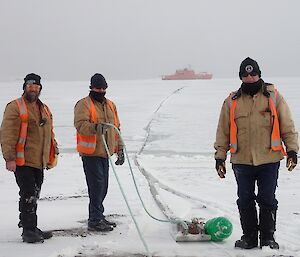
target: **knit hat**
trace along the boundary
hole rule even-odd
[[[40,85],[41,87],[40,89],[42,89],[42,86],[41,81],[40,83],[41,77],[39,75],[32,73],[29,74],[28,73],[24,79],[23,90],[24,90],[27,84],[33,84]]]
[[[107,83],[103,75],[102,75],[98,73],[94,74],[91,78],[90,82],[90,86],[91,90],[93,88],[102,88],[106,89],[107,87]]]
[[[240,79],[242,79],[242,77],[246,77],[248,74],[253,75],[259,75],[260,78],[261,76],[261,72],[258,63],[254,60],[249,57],[247,57],[247,58],[243,60],[240,66],[239,75]]]

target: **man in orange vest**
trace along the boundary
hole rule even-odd
[[[214,146],[216,150],[215,155],[217,173],[221,178],[225,178],[226,171],[225,162],[228,150],[231,154],[231,161],[238,188],[238,198],[237,202],[243,234],[240,240],[236,240],[235,247],[246,249],[250,249],[258,246],[258,233],[259,231],[260,247],[266,246],[278,250],[279,245],[274,238],[274,233],[276,229],[276,215],[278,204],[275,196],[280,162],[286,154],[282,142],[285,146],[287,151],[287,167],[289,171],[293,170],[297,164],[298,142],[298,137],[288,105],[282,96],[272,84],[266,83],[261,79],[261,71],[256,61],[248,57],[240,65],[239,77],[242,81],[241,87],[226,98],[221,109]],[[259,207],[259,215],[257,214],[256,203]],[[257,183],[257,195],[254,191]]]
[[[1,145],[3,156],[6,162],[6,169],[14,174],[20,190],[19,193],[20,196],[19,203],[20,218],[19,227],[23,227],[22,240],[28,243],[42,242],[52,236],[51,232],[44,232],[37,228],[37,200],[39,196],[44,176],[43,169],[48,169],[52,168],[56,165],[58,152],[57,144],[54,138],[52,114],[47,106],[39,100],[39,96],[42,88],[40,75],[30,73],[24,79],[23,90],[23,95],[19,98],[7,104],[4,113],[1,128]]]
[[[122,144],[115,129],[102,124],[107,123],[112,124],[119,129],[120,125],[116,107],[114,103],[105,97],[107,87],[107,83],[103,75],[97,73],[91,77],[90,86],[90,92],[88,96],[78,101],[75,106],[74,111],[74,125],[77,131],[77,149],[82,159],[84,171],[88,188],[89,200],[89,209],[88,230],[93,231],[111,231],[116,227],[116,223],[107,220],[104,215],[104,209],[103,202],[106,196],[108,188],[109,168],[109,162],[108,157],[102,137],[103,134],[109,150],[110,156],[116,153],[118,158],[114,164],[121,165],[124,163],[124,156]]]

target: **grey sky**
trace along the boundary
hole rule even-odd
[[[29,72],[35,72],[41,75],[43,79],[56,80],[87,80],[94,72],[99,72],[109,79],[132,79],[155,78],[163,74],[173,73],[177,69],[189,65],[197,71],[211,71],[217,77],[237,77],[240,62],[248,56],[257,60],[261,68],[263,76],[300,76],[300,29],[300,2],[296,0],[253,0],[249,1],[237,0],[25,0],[0,0],[0,80],[12,80],[22,78]]]

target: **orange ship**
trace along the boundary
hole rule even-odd
[[[212,79],[213,74],[206,72],[195,73],[194,70],[186,68],[178,70],[177,70],[176,69],[176,73],[171,75],[166,75],[162,76],[162,80],[186,80],[203,79]]]

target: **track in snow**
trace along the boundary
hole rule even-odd
[[[156,115],[159,111],[164,105],[167,101],[170,98],[184,89],[186,87],[180,87],[174,91],[164,99],[160,103],[156,110],[153,113],[152,119],[148,123],[145,129],[146,131],[146,135],[143,143],[139,151],[134,155],[134,161],[136,165],[140,171],[146,178],[151,189],[152,195],[154,199],[158,204],[160,206],[163,204],[164,206],[160,208],[165,215],[166,214],[163,209],[170,209],[165,203],[158,203],[157,200],[158,196],[152,192],[157,191],[159,186],[159,188],[169,192],[172,194],[188,200],[196,201],[200,203],[200,207],[205,208],[208,206],[213,209],[217,209],[220,210],[220,206],[219,208],[213,207],[213,203],[211,203],[201,198],[192,196],[186,193],[171,187],[166,184],[162,182],[145,169],[139,161],[138,158],[143,152],[146,145],[147,145],[149,137],[150,137],[151,125]]]

